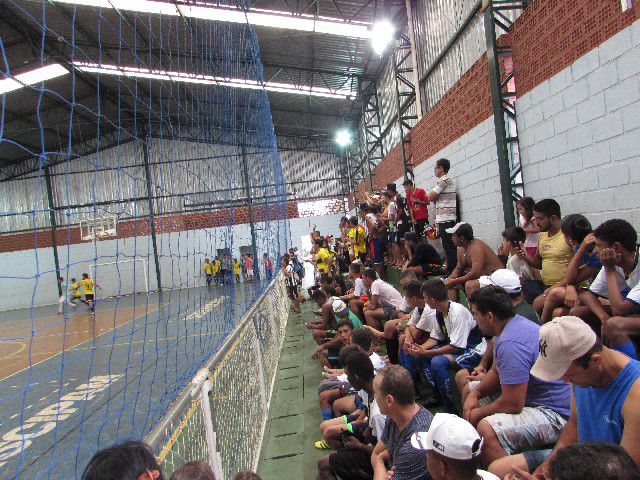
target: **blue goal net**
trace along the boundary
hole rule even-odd
[[[94,452],[123,439],[142,439],[154,429],[197,374],[235,331],[239,345],[265,352],[265,376],[258,390],[264,394],[278,342],[283,325],[270,318],[273,309],[282,317],[281,285],[273,287],[289,237],[285,179],[278,155],[255,31],[245,20],[243,5],[226,6],[234,21],[218,22],[212,5],[205,2],[179,2],[139,0],[7,1],[0,4],[0,95],[0,393],[0,478],[77,478]],[[223,399],[231,404],[245,399],[228,398],[237,374],[243,382],[254,358],[237,347],[223,368],[210,364],[212,408]],[[181,458],[177,449],[197,452],[183,457],[192,459],[211,448],[197,445],[207,434],[199,429],[185,440],[171,442],[172,428],[164,431],[164,457]],[[236,328],[260,297],[260,319],[239,332]],[[195,422],[203,412],[187,402],[184,412]],[[179,413],[172,420],[183,435],[186,431]],[[218,449],[233,457],[232,446]],[[231,473],[234,464],[222,468]]]

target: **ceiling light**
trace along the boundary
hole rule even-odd
[[[386,20],[375,23],[371,31],[371,44],[374,51],[377,55],[382,55],[388,46],[394,41],[395,33],[395,28],[392,23]]]
[[[4,94],[30,85],[34,85],[69,73],[68,70],[59,64],[52,64],[0,80],[0,94]]]
[[[345,147],[348,146],[351,142],[351,134],[348,130],[344,129],[337,131],[335,138],[335,142],[341,147]]]
[[[349,89],[339,89],[333,90],[328,88],[307,86],[275,82],[262,82],[255,80],[227,77],[222,77],[173,71],[153,70],[143,68],[81,62],[73,62],[74,67],[82,72],[114,75],[135,78],[141,78],[199,84],[224,86],[257,90],[263,90],[309,96],[342,99],[356,99],[356,93]]]
[[[63,3],[145,13],[174,16],[180,15],[190,18],[245,24],[303,31],[323,33],[354,38],[370,38],[371,32],[369,28],[370,24],[363,22],[346,22],[339,19],[328,17],[316,17],[309,15],[262,9],[251,9],[246,11],[236,8],[222,8],[205,2],[173,3],[149,0],[54,0]]]

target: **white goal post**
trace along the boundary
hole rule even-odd
[[[137,258],[108,262],[98,263],[90,265],[91,276],[97,284],[101,286],[100,296],[107,297],[134,294],[149,292],[149,283],[147,265],[147,259],[143,258]]]

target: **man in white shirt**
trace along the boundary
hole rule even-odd
[[[378,330],[382,330],[382,323],[395,317],[397,313],[405,304],[403,297],[399,291],[395,289],[392,285],[378,278],[375,270],[368,268],[362,273],[362,277],[364,285],[369,291],[369,301],[364,307],[365,320],[367,324]]]
[[[640,263],[638,258],[637,233],[630,223],[621,219],[612,219],[601,224],[594,232],[596,239],[595,251],[603,266],[588,290],[581,293],[579,297],[584,306],[575,307],[570,311],[570,315],[575,315],[592,324],[600,322],[603,336],[611,347],[633,358],[637,358],[635,347],[629,336],[640,334]],[[606,305],[601,302],[599,298],[607,299]]]
[[[465,420],[455,415],[446,413],[437,413],[433,419],[428,432],[417,432],[412,435],[411,442],[415,449],[427,451],[426,460],[426,466],[433,480],[499,480],[499,477],[478,468],[480,464],[480,456],[483,440],[472,425]]]
[[[438,180],[435,187],[428,195],[429,202],[434,203],[436,211],[435,222],[441,236],[442,244],[445,251],[448,273],[452,272],[455,268],[457,263],[457,249],[453,242],[451,234],[445,230],[452,227],[457,223],[457,196],[455,183],[453,179],[448,176],[450,165],[450,160],[441,157],[436,163],[434,169],[434,173]]]

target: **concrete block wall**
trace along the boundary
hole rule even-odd
[[[550,78],[544,81],[516,101],[524,179],[526,194],[536,199],[552,197],[558,200],[564,213],[584,213],[594,225],[611,218],[626,218],[640,231],[640,19],[611,37]]]

